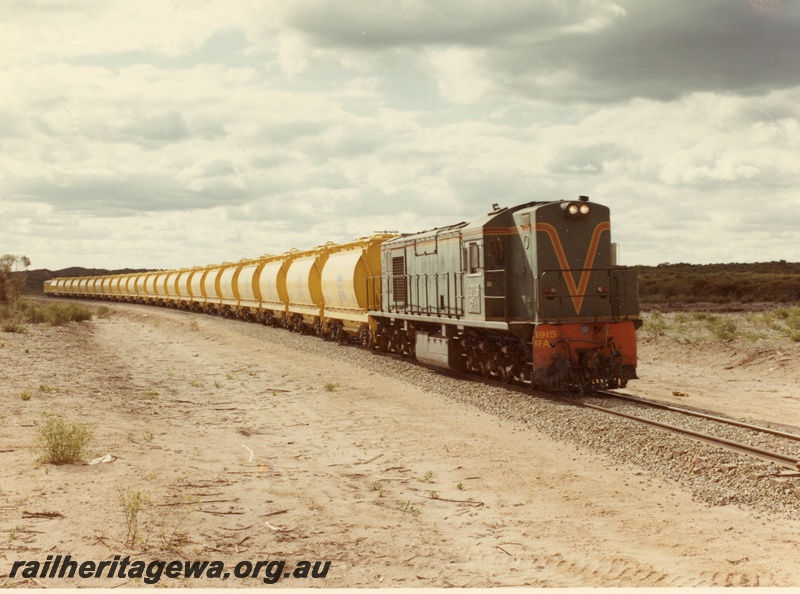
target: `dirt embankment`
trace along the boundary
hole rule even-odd
[[[436,373],[419,368],[415,383],[378,362],[369,371],[327,354],[338,346],[266,328],[200,316],[133,306],[113,306],[110,317],[64,328],[34,327],[26,335],[0,335],[0,396],[5,413],[0,442],[0,584],[37,585],[32,579],[8,576],[14,562],[68,554],[78,560],[220,560],[230,572],[240,561],[285,560],[291,569],[302,560],[332,562],[325,578],[283,579],[281,585],[342,587],[419,586],[595,586],[800,585],[797,539],[799,524],[734,506],[708,507],[668,480],[416,386],[420,377],[438,381]],[[689,394],[678,399],[720,410],[720,398],[743,415],[779,420],[798,419],[797,394],[788,387],[797,379],[792,353],[758,355],[729,345],[717,353],[655,338],[641,342],[642,364],[636,390],[670,399],[673,389]],[[112,454],[114,462],[57,466],[37,463],[30,446],[46,411],[91,424],[95,437],[86,459]],[[230,578],[161,578],[164,585],[249,587],[261,580]],[[45,586],[134,586],[137,579],[119,578],[77,579],[37,578]],[[121,502],[121,494],[142,494],[141,509],[133,522]],[[315,341],[313,349],[293,347],[295,340]]]

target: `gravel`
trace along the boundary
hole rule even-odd
[[[557,440],[580,445],[605,456],[613,463],[632,464],[654,476],[674,481],[691,492],[695,499],[714,506],[735,504],[748,507],[759,513],[769,513],[800,520],[800,488],[796,491],[796,479],[778,479],[776,475],[785,470],[742,455],[723,450],[677,435],[589,409],[583,409],[527,392],[455,377],[394,357],[377,355],[356,347],[339,345],[314,337],[298,335],[284,330],[211,317],[212,323],[224,324],[227,329],[291,349],[355,365],[366,371],[402,380],[419,388],[467,404],[487,413],[521,424]],[[723,436],[739,442],[753,434],[745,429],[727,427]],[[706,421],[695,419],[690,422],[700,431],[710,431]],[[767,449],[775,449],[766,439],[753,444]],[[800,456],[800,447],[795,445],[790,453]],[[655,418],[667,411],[648,411]]]

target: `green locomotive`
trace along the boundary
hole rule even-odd
[[[636,376],[636,329],[640,324],[636,271],[614,266],[608,208],[582,197],[576,201],[533,202],[509,208],[497,208],[475,221],[398,237],[382,243],[382,276],[370,280],[380,284],[381,305],[371,312],[378,349],[413,357],[427,364],[474,372],[509,382],[524,383],[543,390],[587,390],[621,387]]]

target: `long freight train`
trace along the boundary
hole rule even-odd
[[[44,284],[47,295],[92,298],[165,306],[255,321],[406,356],[430,365],[470,372],[547,391],[585,391],[622,387],[636,375],[636,328],[640,325],[636,271],[614,266],[608,208],[582,197],[575,201],[532,202],[509,208],[497,208],[475,221],[411,234],[377,234],[345,244],[330,243],[312,249],[211,266],[120,275],[52,279]]]

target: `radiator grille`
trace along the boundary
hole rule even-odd
[[[406,292],[405,271],[405,257],[403,256],[392,258],[392,275],[393,273],[392,286],[393,294],[395,303],[405,303],[407,298]]]

